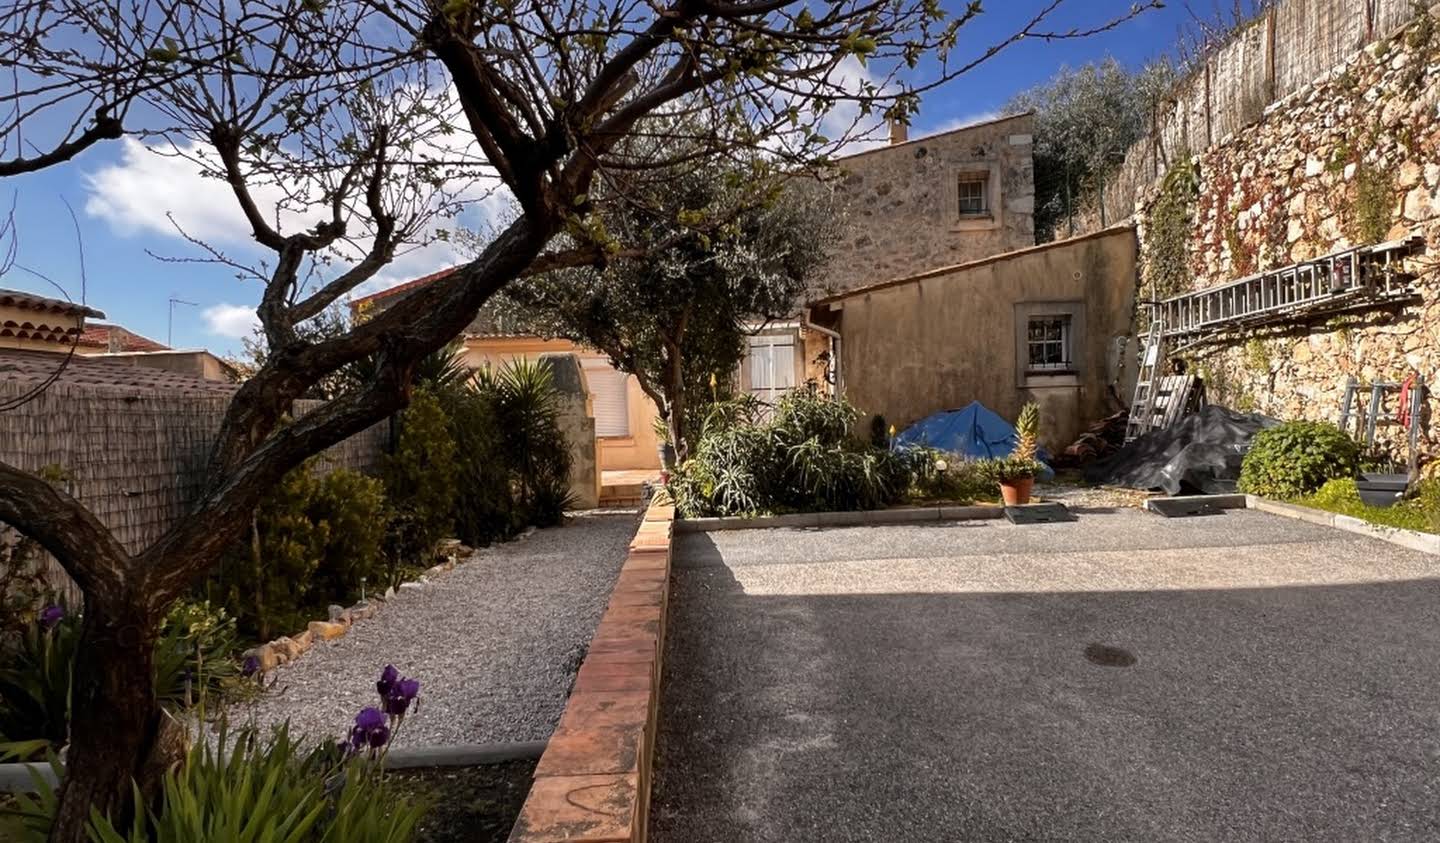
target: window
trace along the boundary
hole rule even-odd
[[[1068,371],[1073,369],[1071,350],[1071,317],[1067,315],[1031,316],[1028,321],[1027,340],[1027,370],[1032,371]]]
[[[630,437],[628,402],[628,376],[610,366],[603,360],[584,360],[582,364],[586,378],[586,385],[591,394],[591,403],[594,416],[596,436],[602,438]]]
[[[748,359],[750,391],[764,401],[773,401],[796,386],[794,336],[760,336],[751,338]]]
[[[958,208],[960,217],[985,216],[989,214],[988,192],[989,182],[989,173],[968,173],[960,175],[958,183]]]

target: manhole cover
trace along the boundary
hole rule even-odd
[[[1087,646],[1084,652],[1085,658],[1090,662],[1099,666],[1114,667],[1128,667],[1136,664],[1136,657],[1126,649],[1096,643],[1092,643]]]

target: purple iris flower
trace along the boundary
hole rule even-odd
[[[381,697],[387,697],[400,678],[398,670],[393,664],[389,664],[383,669],[379,680],[376,684],[377,690]]]
[[[403,716],[409,708],[410,703],[414,701],[420,691],[420,684],[418,680],[406,678],[399,681],[392,687],[390,692],[385,698],[385,707],[386,713],[395,716]]]
[[[384,714],[379,710],[373,707],[366,707],[356,716],[355,721],[356,727],[368,732],[386,725],[386,719]]]
[[[46,631],[50,631],[64,619],[65,615],[65,611],[63,607],[58,605],[51,605],[42,610],[39,615],[39,624]]]
[[[260,661],[257,656],[252,654],[244,658],[241,667],[241,672],[242,676],[249,677],[254,675],[259,672],[260,666]]]
[[[368,738],[369,746],[374,749],[378,749],[382,747],[389,741],[390,735],[390,729],[383,725],[369,732]]]

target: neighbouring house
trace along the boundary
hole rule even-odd
[[[112,323],[92,323],[86,325],[76,344],[78,354],[91,354],[164,351],[171,350],[169,346],[129,330],[120,325]]]
[[[842,197],[845,217],[840,238],[816,288],[821,297],[1034,246],[1033,114],[1024,113],[966,125],[911,141],[905,126],[892,123],[889,144],[836,159],[834,181]],[[837,379],[836,334],[800,316],[787,325],[769,325],[754,339],[740,374],[740,387],[767,399],[807,383],[833,386]]]
[[[0,289],[0,348],[69,352],[86,330],[86,318],[104,318],[102,311],[64,300],[45,297],[17,290]]]
[[[1032,115],[1022,114],[960,127],[910,141],[903,126],[892,126],[890,144],[836,159],[834,178],[846,210],[841,240],[817,287],[818,295],[833,294],[1033,245]],[[647,476],[660,468],[655,406],[633,377],[615,369],[604,354],[570,342],[508,331],[482,313],[462,335],[464,361],[473,368],[549,353],[576,355],[584,372],[595,429],[598,466],[614,500],[621,477]],[[736,375],[738,388],[769,402],[807,383],[832,392],[838,384],[842,335],[829,325],[812,321],[810,308],[803,308],[791,319],[756,326]],[[353,313],[385,309],[411,291],[451,272],[444,270],[353,301]]]
[[[1028,400],[1040,403],[1044,443],[1054,449],[1069,444],[1088,422],[1119,409],[1128,390],[1121,367],[1123,338],[1129,335],[1136,287],[1137,243],[1134,227],[1126,225],[1079,237],[1031,247],[852,289],[819,300],[811,304],[809,321],[839,334],[839,391],[865,413],[882,415],[899,429],[937,411],[962,407],[975,399],[1011,419]]]
[[[100,357],[129,365],[164,370],[221,382],[234,382],[240,378],[232,365],[205,349],[175,349],[114,323],[89,323],[75,344],[77,353],[91,357]]]

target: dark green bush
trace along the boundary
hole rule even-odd
[[[500,443],[509,470],[510,490],[522,524],[540,526],[558,525],[570,500],[569,479],[571,460],[569,445],[559,425],[559,395],[554,385],[553,372],[548,362],[516,358],[497,370],[481,370],[476,377],[477,388],[491,395]]]
[[[1316,492],[1299,500],[1304,505],[1362,519],[1377,524],[1404,529],[1440,533],[1440,482],[1432,481],[1421,483],[1413,496],[1387,507],[1377,507],[1366,504],[1360,498],[1355,480],[1351,478],[1337,478],[1327,482]]]
[[[848,402],[801,388],[782,397],[768,420],[752,397],[714,404],[706,418],[704,431],[689,459],[671,476],[671,491],[683,515],[690,517],[794,511],[834,511],[878,508],[902,500],[910,485],[910,467],[905,457],[856,438],[852,432],[859,414]]]
[[[323,477],[317,477],[309,461],[286,474],[258,506],[246,541],[228,554],[200,592],[235,618],[243,635],[264,640],[304,628],[305,623],[323,615],[327,604],[348,602],[359,596],[363,579],[377,586],[376,564],[389,515],[381,482],[346,469],[335,469]]]
[[[387,457],[384,467],[385,488],[396,517],[407,524],[407,529],[387,539],[392,572],[399,564],[429,565],[436,543],[451,532],[456,492],[456,443],[440,398],[427,387],[416,391],[410,404],[399,416],[400,434],[395,452]]]
[[[1243,462],[1238,487],[1240,491],[1265,497],[1283,499],[1295,498],[1317,492],[1327,481],[1338,478],[1353,478],[1359,471],[1360,449],[1348,435],[1332,425],[1320,422],[1296,421],[1284,423],[1262,431],[1255,436]]]

